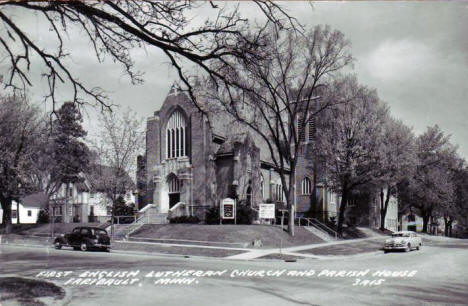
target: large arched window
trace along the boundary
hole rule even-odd
[[[305,177],[302,181],[302,195],[310,195],[312,190],[311,185],[311,180],[307,177]]]
[[[166,131],[166,158],[173,158],[185,156],[187,155],[187,151],[186,124],[185,118],[180,111],[175,111],[171,116],[168,121]]]

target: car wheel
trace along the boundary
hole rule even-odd
[[[420,244],[415,248],[418,250],[420,250],[422,248],[422,244]]]
[[[57,243],[56,241],[54,245],[55,249],[61,250],[60,249],[62,248],[62,244],[61,246],[60,242],[57,241]]]
[[[410,252],[411,250],[411,245],[412,244],[408,243],[405,249],[405,252]]]
[[[81,245],[80,249],[82,250],[80,251],[87,251],[88,249],[87,244],[83,242]]]

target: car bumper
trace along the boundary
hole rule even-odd
[[[101,248],[111,248],[111,247],[110,245],[102,244],[93,244],[92,247]]]
[[[406,246],[386,246],[385,245],[384,250],[402,250],[406,249]]]

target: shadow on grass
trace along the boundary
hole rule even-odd
[[[14,277],[4,277],[0,279],[0,301],[14,300],[18,301],[22,305],[43,305],[45,304],[35,299],[45,297],[50,297],[56,299],[63,299],[65,295],[65,291],[61,288],[54,284],[44,281]]]

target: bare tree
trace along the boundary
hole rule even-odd
[[[25,98],[14,96],[0,96],[0,200],[3,213],[3,220],[2,224],[5,228],[5,233],[10,233],[12,226],[11,214],[12,208],[12,200],[19,201],[20,197],[30,192],[33,188],[30,181],[29,176],[30,171],[34,168],[33,153],[37,147],[37,140],[39,136],[41,122],[39,112],[35,107],[31,106]]]
[[[97,159],[91,170],[91,183],[99,189],[98,191],[105,193],[107,197],[112,203],[112,225],[114,221],[116,199],[120,196],[124,195],[127,191],[136,189],[134,181],[131,177],[136,177],[136,172],[137,158],[144,146],[144,139],[143,120],[137,117],[135,113],[128,110],[122,115],[115,112],[105,112],[101,117],[102,126],[100,134],[95,145],[95,149],[97,154]]]
[[[279,31],[274,27],[269,27],[264,31],[268,34],[266,47],[260,50],[260,56],[246,57],[241,60],[227,63],[216,63],[213,67],[228,80],[229,84],[238,84],[237,88],[212,80],[211,87],[207,92],[209,103],[228,113],[245,127],[254,131],[269,150],[274,169],[279,173],[289,212],[289,234],[294,235],[295,211],[294,213],[295,177],[298,158],[303,152],[306,134],[310,134],[303,126],[308,125],[321,111],[337,101],[328,101],[317,105],[318,88],[323,87],[333,74],[352,62],[352,58],[349,52],[349,43],[341,32],[332,30],[327,26],[317,26],[303,36],[294,31]]]
[[[331,97],[339,97],[350,102],[337,105],[327,110],[326,114],[320,118],[319,128],[321,137],[317,137],[317,149],[324,161],[327,182],[333,190],[341,193],[341,202],[339,208],[337,231],[340,236],[342,234],[345,210],[352,191],[375,182],[382,177],[383,172],[379,165],[380,159],[379,150],[381,143],[382,129],[388,117],[388,110],[386,106],[380,103],[376,92],[359,84],[355,78],[346,78],[335,83]]]
[[[0,0],[0,19],[3,25],[0,31],[0,53],[9,61],[10,72],[4,81],[6,86],[16,89],[23,89],[32,85],[29,74],[30,70],[41,71],[48,81],[48,93],[46,97],[55,107],[57,90],[59,84],[70,84],[73,90],[72,102],[81,103],[90,100],[104,107],[111,106],[102,88],[87,85],[76,77],[74,73],[67,65],[68,50],[65,37],[70,30],[77,29],[84,33],[83,46],[91,44],[99,61],[103,61],[106,56],[120,64],[133,83],[142,83],[141,72],[135,70],[130,50],[139,47],[148,47],[162,50],[176,70],[194,100],[189,79],[189,73],[185,68],[185,64],[193,64],[211,77],[230,85],[228,80],[211,66],[212,62],[226,62],[231,58],[257,57],[257,50],[263,48],[263,38],[261,31],[253,35],[250,31],[249,21],[241,16],[238,5],[225,4],[221,5],[210,2],[181,1],[132,0],[106,1],[30,1]],[[254,1],[254,5],[262,12],[265,18],[265,23],[274,24],[279,28],[296,27],[297,23],[278,5],[270,1]],[[47,40],[47,44],[34,36],[33,31],[24,27],[16,21],[18,17],[32,12],[36,14],[44,24],[48,24],[56,39]],[[202,22],[195,23],[192,16],[205,7],[213,13]],[[32,58],[36,56],[41,60],[41,66],[34,67]],[[56,47],[50,48],[55,43]]]

